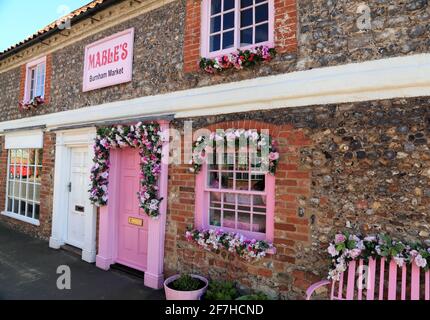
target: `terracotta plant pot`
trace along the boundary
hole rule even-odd
[[[202,288],[197,290],[191,291],[179,291],[168,287],[168,283],[169,284],[174,281],[180,277],[180,275],[175,275],[168,278],[164,281],[164,285],[166,300],[200,300],[203,295],[206,291],[208,286],[208,280],[205,278],[197,275],[191,274],[190,276],[194,278],[196,278],[204,282],[205,286]]]

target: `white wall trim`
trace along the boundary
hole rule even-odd
[[[20,131],[8,133],[5,134],[5,149],[36,149],[43,148],[43,134],[42,130],[26,130],[24,131]]]
[[[415,55],[370,61],[360,63],[315,69],[253,79],[181,91],[160,95],[143,97],[134,99],[114,102],[51,114],[9,121],[0,123],[0,132],[9,129],[13,129],[44,125],[51,129],[67,125],[90,123],[95,121],[116,120],[133,117],[162,115],[175,113],[176,118],[240,112],[255,110],[263,110],[280,108],[385,99],[405,97],[430,96],[430,54]]]
[[[76,147],[84,147],[88,148],[88,156],[87,160],[88,168],[88,174],[87,181],[90,186],[90,173],[92,165],[92,159],[94,155],[93,145],[96,134],[96,129],[93,127],[89,128],[69,130],[56,132],[56,143],[55,164],[54,187],[53,212],[52,223],[52,231],[49,243],[50,247],[56,249],[65,244],[67,229],[67,220],[69,209],[69,193],[67,189],[67,184],[70,178],[70,160],[71,148]],[[96,216],[97,212],[95,206],[92,205],[88,196],[85,205],[85,235],[84,244],[82,248],[82,259],[90,263],[95,262],[96,254]]]

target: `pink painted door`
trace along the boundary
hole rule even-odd
[[[139,190],[140,157],[137,149],[128,148],[120,150],[120,159],[119,163],[120,167],[119,180],[120,185],[119,188],[119,208],[118,213],[119,217],[118,222],[118,239],[117,262],[145,272],[147,265],[148,229],[147,217],[139,207],[137,193]]]

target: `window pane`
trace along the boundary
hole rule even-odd
[[[268,20],[268,4],[262,4],[264,5],[257,6],[255,10],[255,23],[263,22]]]
[[[219,181],[218,172],[209,172],[208,177],[208,187],[210,188],[219,189]]]
[[[41,205],[35,204],[35,211],[34,216],[33,218],[37,220],[39,219],[39,216],[40,206]]]
[[[18,214],[19,202],[18,200],[14,200],[13,211],[11,212]]]
[[[25,216],[25,214],[26,202],[21,200],[20,202],[20,206],[19,210],[20,210],[19,214],[23,216]]]
[[[35,163],[38,165],[42,165],[43,157],[43,150],[41,149],[37,149],[36,152],[36,158]]]
[[[247,7],[253,4],[253,0],[241,0],[241,8]]]
[[[209,218],[209,224],[213,226],[221,226],[221,211],[218,209],[210,209]]]
[[[233,185],[234,180],[233,177],[233,173],[231,172],[222,172],[221,175],[221,185],[222,189],[233,189],[234,186]]]
[[[239,45],[244,46],[245,46],[253,44],[253,29],[251,28],[247,28],[249,29],[241,30],[241,41],[240,39],[241,44]]]
[[[231,228],[235,228],[235,212],[233,211],[227,211],[225,210],[223,214],[223,225],[221,226]]]
[[[219,32],[221,29],[221,16],[217,16],[212,18],[211,17],[210,32],[212,33]]]
[[[251,231],[250,217],[250,213],[238,213],[238,218],[237,229],[249,231]]]
[[[213,15],[221,12],[221,0],[212,0],[211,3],[211,15]]]
[[[40,185],[36,184],[34,187],[34,192],[35,192],[34,196],[34,200],[38,202],[40,201]]]
[[[234,43],[234,31],[230,31],[223,34],[223,49],[225,49],[233,47]]]
[[[33,204],[29,203],[27,203],[27,217],[32,218],[33,214]]]
[[[255,43],[258,43],[268,41],[268,24],[264,24],[256,27]]]
[[[21,189],[20,198],[22,199],[26,199],[27,197],[27,183],[23,182],[20,183]]]
[[[8,212],[12,212],[12,198],[8,198],[7,206],[7,210]]]
[[[216,192],[210,192],[210,207],[214,207],[217,208],[221,207],[221,201],[222,193]]]
[[[234,8],[235,6],[235,0],[224,0],[224,5],[223,10],[226,11]]]
[[[265,208],[266,202],[266,197],[262,195],[255,195],[253,196],[254,212],[265,213],[266,211],[266,206]]]
[[[241,12],[241,27],[244,27],[249,26],[253,24],[253,9],[251,8],[249,9],[247,9]]]
[[[242,205],[240,209],[238,209],[244,211],[248,211],[250,210],[251,200],[252,199],[251,195],[245,194],[239,194],[238,197],[238,204]]]
[[[263,174],[252,174],[251,177],[251,190],[254,191],[264,191],[265,189],[265,175]]]
[[[210,37],[210,50],[211,52],[220,50],[220,36],[219,34]]]
[[[254,232],[258,232],[265,233],[266,231],[266,216],[264,215],[253,215],[253,219],[252,230]]]
[[[224,194],[224,201],[223,205],[224,209],[231,210],[236,210],[236,194],[235,194],[228,193]]]
[[[234,27],[234,11],[229,13],[228,13],[224,15],[223,20],[223,30],[225,30],[230,29]]]

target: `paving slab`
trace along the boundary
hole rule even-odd
[[[154,290],[144,286],[143,279],[117,270],[104,271],[89,263],[82,261],[80,257],[70,252],[51,249],[46,241],[35,239],[27,235],[11,229],[0,223],[0,299],[25,300],[31,299],[44,300],[65,300],[80,299],[101,300],[105,299],[122,300],[155,300],[164,299],[164,292],[160,290]],[[62,275],[57,273],[58,266],[69,266],[71,275],[70,290],[65,289],[61,290],[57,288],[57,279]]]

